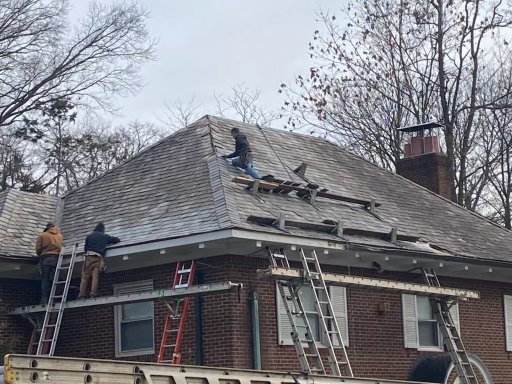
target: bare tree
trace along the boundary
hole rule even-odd
[[[173,131],[180,129],[187,126],[199,118],[200,118],[199,110],[200,108],[198,104],[197,105],[193,96],[188,102],[184,102],[180,100],[177,100],[171,105],[164,101],[165,109],[165,118],[159,120]]]
[[[259,105],[260,94],[260,90],[250,90],[244,82],[232,87],[231,95],[215,94],[214,95],[216,102],[216,113],[223,117],[238,119],[242,121],[242,122],[263,125],[270,125],[273,121],[277,119],[277,114],[272,112],[268,111]]]
[[[283,114],[289,117],[289,126],[295,128],[305,124],[334,136],[342,143],[393,170],[399,158],[401,141],[396,132],[396,127],[433,119],[443,123],[445,144],[451,175],[453,200],[471,209],[475,207],[488,179],[486,173],[489,168],[482,151],[481,141],[485,110],[511,107],[504,103],[511,91],[502,88],[490,98],[481,96],[485,85],[496,76],[505,62],[495,59],[496,36],[512,25],[512,13],[507,4],[500,0],[485,1],[443,0],[389,2],[380,0],[370,2],[355,0],[346,9],[347,23],[344,27],[339,25],[335,17],[327,14],[321,15],[326,32],[316,31],[310,47],[310,55],[316,62],[308,77],[298,76],[294,88],[283,84],[280,91],[287,96]],[[505,55],[510,55],[506,41],[499,41]]]
[[[230,94],[214,94],[215,109],[212,113],[222,117],[235,119],[247,123],[263,125],[269,125],[278,118],[278,114],[267,110],[260,105],[260,96],[261,92],[258,90],[250,90],[246,84],[242,83],[232,87]],[[177,100],[172,104],[164,103],[165,107],[165,117],[159,120],[164,124],[174,130],[182,128],[188,125],[198,119],[203,115],[199,112],[203,107],[196,102],[194,97],[187,102]]]
[[[12,132],[9,131],[0,133],[0,190],[4,190],[8,188],[13,188],[25,191],[40,193],[46,188],[44,181],[46,177],[46,172],[38,167],[37,163],[31,155],[35,144],[17,136]]]
[[[154,41],[150,38],[146,25],[147,13],[135,2],[120,2],[108,5],[94,0],[90,5],[88,15],[73,27],[69,26],[67,15],[69,5],[67,0],[0,0],[0,127],[12,124],[25,114],[39,109],[55,100],[72,97],[83,104],[92,103],[111,110],[110,97],[113,93],[135,92],[141,84],[138,74],[140,66],[153,57]]]

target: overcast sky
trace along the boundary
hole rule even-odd
[[[214,112],[214,92],[227,94],[232,86],[244,82],[249,88],[261,90],[261,102],[264,107],[277,110],[282,106],[282,98],[277,92],[280,84],[292,82],[295,74],[306,73],[311,64],[307,54],[307,47],[314,30],[320,27],[316,14],[320,9],[338,11],[347,0],[192,0],[140,0],[150,13],[149,30],[159,41],[156,61],[144,65],[142,75],[146,85],[137,96],[119,99],[117,103],[122,116],[112,118],[115,124],[134,119],[156,122],[158,116],[163,117],[164,102],[171,104],[177,100],[189,101],[194,96],[196,103],[203,105],[200,115]],[[73,0],[74,13],[86,13],[88,1]]]

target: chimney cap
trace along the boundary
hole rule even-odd
[[[425,130],[445,127],[441,124],[436,122],[427,122],[425,123],[397,128],[398,131],[403,132],[419,132]]]

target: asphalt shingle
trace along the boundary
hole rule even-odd
[[[120,246],[142,243],[229,228],[238,228],[263,232],[280,233],[279,229],[246,221],[249,215],[275,217],[282,213],[290,220],[320,223],[326,220],[341,220],[345,228],[387,233],[395,226],[401,234],[419,237],[422,241],[454,255],[479,258],[512,261],[512,233],[475,214],[468,211],[401,177],[380,168],[325,140],[275,129],[265,128],[210,116],[206,116],[186,128],[177,132],[102,176],[63,197],[61,222],[66,244],[81,242],[99,220],[105,222],[108,232],[121,238]],[[292,193],[285,195],[259,193],[255,196],[230,180],[235,176],[244,174],[219,156],[233,150],[234,142],[229,131],[236,126],[247,134],[254,152],[255,166],[259,172],[306,185],[306,181],[292,171],[303,162],[307,163],[306,178],[336,194],[362,199],[374,199],[382,205],[373,213],[358,205],[318,197],[314,206]],[[13,191],[0,192],[0,239],[0,254],[31,255],[36,236],[46,222],[54,219],[57,203],[56,198]],[[429,250],[418,243],[399,242],[394,244],[381,239],[347,235],[345,239],[374,246]],[[333,234],[288,227],[287,234],[325,239],[337,239]]]

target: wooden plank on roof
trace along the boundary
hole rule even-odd
[[[359,286],[378,289],[387,289],[407,293],[426,295],[439,296],[456,299],[479,299],[479,292],[475,291],[454,288],[430,286],[422,284],[412,283],[390,280],[348,275],[344,274],[322,273],[326,282],[334,285],[351,286]],[[278,280],[286,280],[303,279],[303,271],[298,269],[290,269],[272,266],[264,270],[258,270],[258,276],[263,277],[272,278]]]
[[[336,234],[339,233],[337,223],[331,220],[325,220],[321,223],[285,219],[284,227],[293,227],[306,230],[316,231]],[[394,239],[391,232],[387,233],[348,227],[343,227],[343,234],[349,235],[362,236],[381,239],[389,241],[395,240]],[[266,217],[253,215],[247,216],[247,221],[262,225],[267,225],[271,226],[278,222],[278,217]],[[399,234],[397,231],[396,236],[396,240],[402,241],[415,242],[419,241],[419,237],[415,236]]]
[[[305,195],[309,195],[311,191],[310,189],[291,184],[286,184],[285,182],[279,183],[260,180],[259,187],[260,189],[273,190],[277,189],[281,193],[287,193],[291,191],[296,191]],[[369,207],[372,203],[372,199],[362,199],[345,196],[319,190],[317,193],[317,197],[321,197],[334,200],[347,202],[361,205]],[[250,178],[239,176],[232,178],[232,182],[253,187],[255,180]],[[375,207],[382,205],[375,202]]]

